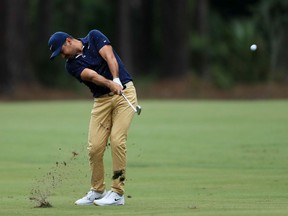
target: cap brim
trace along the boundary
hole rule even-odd
[[[56,49],[52,54],[50,57],[50,60],[52,60],[57,56],[59,55],[62,48],[61,46],[60,48]]]

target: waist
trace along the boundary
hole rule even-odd
[[[102,95],[96,98],[101,98],[114,96],[115,94],[113,92],[109,92],[109,93]],[[123,84],[124,89],[131,86],[135,86],[134,85],[132,81],[127,82],[129,83]]]
[[[131,81],[128,82],[122,86],[130,87],[130,86],[134,86],[133,82]],[[125,88],[126,87],[124,87],[124,88]]]

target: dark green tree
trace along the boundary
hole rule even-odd
[[[31,62],[29,56],[30,43],[29,42],[29,29],[28,25],[29,23],[28,19],[29,15],[29,0],[5,0],[6,11],[4,21],[5,21],[4,40],[5,44],[4,49],[5,56],[4,57],[4,67],[7,70],[2,73],[7,73],[5,77],[6,82],[5,84],[6,88],[10,89],[11,91],[18,86],[30,85],[34,80],[34,75],[31,69]]]
[[[188,51],[188,34],[189,32],[187,14],[188,5],[187,0],[161,0],[161,9],[162,21],[161,26],[162,30],[161,35],[162,42],[161,53],[160,57],[162,66],[161,67],[160,74],[162,78],[169,78],[181,77],[185,75],[188,71],[188,58],[189,60]]]
[[[258,24],[267,37],[269,45],[269,50],[271,54],[270,57],[270,79],[275,80],[284,80],[282,79],[288,80],[288,74],[287,70],[288,66],[288,48],[284,45],[288,43],[288,0],[262,0],[259,5]]]

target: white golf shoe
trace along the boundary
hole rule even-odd
[[[91,190],[91,191],[88,192],[83,198],[79,199],[75,202],[75,205],[92,205],[94,200],[100,199],[104,197],[107,194],[105,190],[103,193],[99,193]]]
[[[95,200],[94,203],[95,205],[100,206],[119,205],[124,205],[125,201],[124,199],[124,195],[120,195],[115,192],[111,191],[109,191],[106,195],[106,196],[100,199]]]

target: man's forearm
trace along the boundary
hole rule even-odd
[[[113,59],[113,57],[107,61],[108,66],[111,73],[114,79],[115,78],[119,78],[119,67],[118,63],[115,58],[115,56]]]
[[[99,52],[100,54],[107,63],[110,71],[113,78],[119,78],[119,66],[116,58],[114,54],[113,49],[111,45],[107,45],[103,47],[102,47]]]
[[[92,82],[97,85],[104,86],[109,88],[112,86],[110,86],[112,81],[107,79],[96,72],[90,69],[87,68],[83,70],[81,74],[81,78],[82,80]]]
[[[100,86],[104,86],[110,89],[113,93],[121,95],[120,94],[123,87],[117,83],[112,81],[112,80],[107,79],[95,71],[87,68],[83,70],[81,74],[81,79],[85,81],[93,82],[95,84]]]

